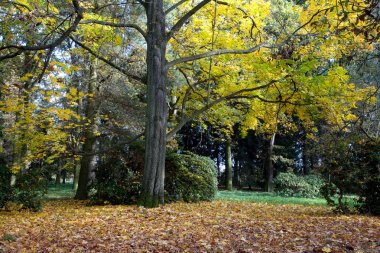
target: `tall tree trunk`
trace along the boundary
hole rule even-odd
[[[226,142],[226,152],[225,150],[226,156],[225,162],[226,170],[226,189],[229,191],[231,191],[233,186],[232,183],[233,179],[232,174],[232,164],[231,145],[231,140],[229,137]]]
[[[67,172],[64,168],[61,172],[62,182],[62,184],[66,184]]]
[[[165,166],[166,144],[167,115],[166,86],[167,72],[165,68],[166,61],[165,57],[166,51],[165,18],[162,0],[157,0],[153,1],[146,1],[145,6],[147,14],[147,72],[147,112],[145,142],[145,158],[143,182],[143,189],[140,197],[139,204],[148,207],[157,207],[160,203],[164,204],[164,188]]]
[[[56,174],[55,183],[56,186],[60,185],[61,181],[61,170],[59,169]]]
[[[83,200],[88,198],[88,191],[89,175],[94,157],[94,155],[90,155],[94,152],[96,145],[96,141],[94,133],[95,121],[96,111],[95,96],[91,97],[93,98],[89,97],[88,99],[85,111],[85,115],[90,123],[90,127],[85,128],[84,135],[83,154],[80,164],[80,171],[78,181],[78,185],[75,197],[75,199]],[[90,70],[90,79],[88,85],[88,94],[94,94],[95,90],[95,86],[97,79],[97,74],[95,61],[91,63]]]
[[[220,163],[219,148],[219,142],[216,147],[216,151],[217,165],[217,174],[218,182],[221,183],[220,178],[221,173],[220,168]]]
[[[79,161],[75,161],[75,169],[74,173],[73,186],[73,190],[76,191],[77,191],[78,187],[79,176],[80,170],[80,163]]]
[[[273,133],[269,143],[269,146],[267,151],[267,155],[265,163],[265,191],[268,192],[273,192],[273,179],[274,171],[272,159],[273,149],[274,146],[276,133]]]
[[[235,162],[233,169],[233,184],[236,186],[234,187],[239,189],[241,185],[240,182],[240,176],[241,166],[241,162],[240,160],[236,160],[236,156],[234,160]]]

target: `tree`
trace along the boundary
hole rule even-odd
[[[338,33],[339,29],[349,27],[353,20],[358,20],[361,12],[346,13],[336,27],[336,20],[343,15],[339,11],[342,7],[335,1],[327,1],[318,5],[316,1],[311,1],[307,8],[295,6],[299,15],[296,22],[285,22],[280,30],[264,27],[268,20],[274,18],[275,12],[271,13],[270,4],[264,1],[245,1],[241,0],[230,3],[209,0],[191,1],[181,0],[167,6],[163,0],[146,1],[137,0],[138,6],[143,6],[145,11],[146,31],[135,23],[123,22],[115,22],[118,16],[113,6],[125,5],[130,6],[130,2],[124,3],[117,2],[100,6],[101,2],[83,3],[77,0],[72,0],[70,5],[66,3],[56,4],[27,1],[20,5],[9,1],[6,15],[10,13],[33,21],[34,27],[39,26],[31,43],[24,45],[25,39],[12,38],[6,26],[1,26],[7,32],[0,48],[0,60],[18,56],[25,51],[38,51],[45,50],[45,63],[48,62],[55,47],[69,38],[91,54],[136,81],[146,81],[147,85],[146,97],[147,101],[145,136],[145,164],[141,204],[148,207],[153,207],[164,201],[164,187],[166,142],[188,122],[198,117],[217,105],[229,106],[229,101],[236,100],[244,103],[252,113],[250,125],[257,126],[260,122],[259,118],[266,118],[266,123],[271,120],[256,108],[263,108],[271,104],[281,103],[289,105],[283,108],[283,115],[291,115],[294,110],[299,118],[307,119],[306,115],[311,115],[319,109],[336,107],[334,112],[323,112],[327,114],[340,114],[341,118],[350,116],[349,110],[361,96],[356,96],[346,103],[336,98],[331,107],[325,106],[329,102],[326,98],[344,90],[347,80],[344,70],[338,66],[329,63],[330,58],[336,59],[346,52],[355,48],[363,37]],[[78,28],[85,27],[91,24],[96,24],[116,30],[120,28],[131,29],[139,33],[146,42],[146,79],[138,77],[110,59],[102,56],[92,47],[83,44],[82,38],[87,36]],[[195,62],[194,67],[187,71],[186,75],[202,81],[201,92],[193,92],[194,83],[190,83],[188,90],[205,98],[201,103],[194,103],[191,112],[183,116],[168,134],[167,86],[169,69],[177,65],[186,69],[186,63]],[[16,34],[26,34],[31,28],[16,19],[6,25],[16,27]],[[60,23],[58,7],[64,12],[71,13]],[[185,105],[191,94],[184,92],[179,104]],[[299,110],[300,101],[304,104],[318,104],[319,106],[307,106]],[[344,95],[351,95],[355,87],[351,86]],[[340,42],[348,39],[353,42],[347,46]],[[204,32],[206,28],[210,28],[211,36]],[[317,87],[319,82],[323,83],[319,93]],[[196,34],[200,35],[197,42],[193,40]],[[360,29],[364,24],[359,24],[355,27]],[[357,2],[353,0],[346,3],[351,4]],[[221,78],[229,75],[232,78]],[[43,34],[49,34],[47,39]],[[99,39],[94,35],[93,40]],[[109,7],[110,11],[103,11]]]

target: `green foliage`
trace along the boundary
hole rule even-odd
[[[380,185],[379,181],[380,173],[380,143],[373,141],[365,141],[359,136],[352,135],[344,136],[332,136],[326,137],[321,141],[322,156],[324,159],[324,165],[321,172],[330,175],[331,183],[323,187],[323,195],[326,199],[328,204],[335,207],[335,211],[341,213],[348,213],[354,211],[379,215],[379,205]],[[344,195],[351,194],[359,195],[359,205],[356,205],[356,211],[351,207],[349,201]]]
[[[217,192],[217,176],[214,162],[210,158],[199,156],[189,152],[183,154],[168,154],[166,161],[167,165],[166,168],[165,189],[168,200],[172,201],[183,200],[187,202],[196,202],[204,200],[212,200]],[[120,154],[109,156],[105,161],[101,162],[96,172],[96,181],[93,185],[93,193],[90,200],[94,204],[133,204],[137,202],[141,190],[141,186],[143,166],[141,154],[140,150],[132,149],[128,157]]]
[[[42,208],[40,196],[46,192],[47,188],[47,182],[42,175],[41,171],[38,169],[32,169],[27,171],[21,172],[16,175],[17,180],[15,185],[12,187],[10,183],[11,179],[11,172],[4,162],[0,164],[0,208],[4,208],[9,211],[18,211],[22,209],[28,209],[34,211],[38,211]]]
[[[126,162],[121,156],[113,155],[108,158],[100,164],[96,171],[96,181],[93,186],[94,193],[91,197],[91,202],[94,204],[131,204],[136,202],[141,189],[141,172],[131,170]]]
[[[330,182],[325,184],[321,187],[321,194],[326,200],[328,205],[333,206],[335,205],[335,201],[334,201],[333,197],[337,196],[338,190],[338,189],[335,185]]]
[[[359,202],[360,204],[358,208],[360,212],[365,213],[369,213],[375,215],[380,215],[380,142],[370,142],[368,143],[362,143],[359,149],[360,165],[360,170],[366,172],[365,181],[362,185],[360,193],[360,197]]]
[[[6,241],[13,242],[17,240],[17,237],[13,235],[9,234],[5,234],[4,236],[0,238],[0,241]]]
[[[380,176],[378,176],[371,179],[364,185],[360,200],[358,201],[362,204],[359,208],[360,211],[364,213],[370,213],[374,215],[380,215]]]
[[[15,190],[14,201],[17,203],[22,204],[22,208],[27,209],[34,211],[40,211],[42,207],[41,196],[47,192],[47,181],[42,175],[41,170],[37,169],[32,169],[25,172],[18,173],[15,186]]]
[[[321,188],[325,185],[325,181],[321,176],[313,174],[309,175],[303,176],[304,181],[309,185],[308,188],[308,194],[309,196],[314,197],[321,196]]]
[[[10,184],[11,174],[10,170],[9,169],[5,164],[5,160],[4,162],[0,157],[0,208],[4,207],[4,206],[8,200],[9,202],[12,198],[12,188]]]
[[[195,202],[214,199],[215,195],[217,192],[217,175],[215,165],[213,161],[210,158],[201,156],[188,152],[181,154],[172,153],[167,156],[167,166],[165,190],[170,200],[178,200],[182,199],[186,202]]]
[[[323,179],[316,175],[312,175],[301,177],[303,176],[298,176],[293,173],[280,173],[274,180],[275,191],[281,196],[290,197],[305,197],[312,198],[320,196],[320,190],[323,184]]]

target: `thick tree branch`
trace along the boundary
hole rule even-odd
[[[144,83],[145,83],[145,81],[144,79],[140,77],[129,73],[124,69],[120,67],[114,63],[109,60],[108,60],[92,50],[92,49],[80,42],[71,36],[70,39],[76,44],[82,48],[87,51],[92,55],[105,63],[113,68],[114,68],[119,71],[123,74],[127,76],[127,77],[139,82]]]
[[[113,27],[124,28],[130,28],[134,29],[140,33],[144,38],[146,41],[147,37],[146,32],[140,27],[138,25],[131,23],[116,23],[104,21],[98,20],[84,20],[79,23],[84,24],[96,24]]]
[[[201,2],[188,12],[181,18],[177,21],[177,22],[168,33],[167,36],[167,41],[169,41],[175,33],[179,31],[186,23],[191,17],[206,5],[213,0],[204,0]]]
[[[198,110],[194,111],[192,115],[185,118],[173,129],[167,134],[167,139],[168,141],[172,139],[176,134],[184,125],[203,113],[205,112],[214,106],[220,103],[228,100],[241,98],[243,93],[248,92],[256,91],[257,90],[264,89],[269,87],[275,83],[281,81],[279,80],[272,80],[266,84],[252,88],[243,89],[232,93],[228,95],[219,98],[211,102],[202,108]],[[284,76],[283,79],[288,77],[289,76]]]
[[[197,60],[214,56],[229,54],[249,54],[259,50],[259,49],[264,48],[275,48],[276,46],[277,45],[265,44],[259,44],[259,45],[246,49],[228,49],[213,51],[197,55],[195,55],[187,57],[180,58],[167,63],[166,68],[168,69],[178,64]]]
[[[189,0],[180,0],[180,1],[168,8],[164,13],[165,15],[169,14],[169,13],[177,8],[184,3],[188,1]]]
[[[7,59],[13,58],[21,54],[22,54],[23,50],[19,50],[13,53],[11,53],[1,56],[0,57],[0,61]]]

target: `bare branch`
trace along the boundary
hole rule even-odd
[[[98,20],[84,20],[79,23],[84,24],[97,24],[114,27],[123,28],[130,28],[134,29],[140,33],[144,38],[146,41],[147,37],[146,32],[140,27],[138,25],[130,23],[116,23],[104,21]]]
[[[178,64],[193,61],[200,59],[207,58],[213,56],[223,55],[228,54],[249,54],[259,50],[259,49],[264,48],[274,48],[278,46],[279,45],[264,44],[260,44],[253,47],[246,49],[228,49],[213,51],[197,55],[195,55],[187,57],[180,58],[167,63],[166,68],[168,69]]]

